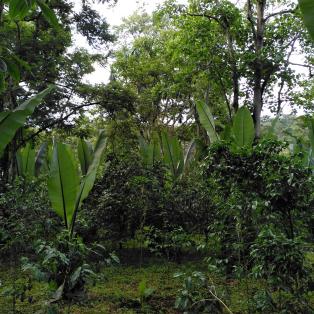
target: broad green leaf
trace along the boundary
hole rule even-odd
[[[86,175],[89,167],[92,161],[93,153],[92,145],[88,142],[82,139],[79,139],[78,142],[78,155],[81,168],[81,171],[83,175]]]
[[[6,72],[7,70],[7,64],[4,60],[0,58],[0,72]]]
[[[25,147],[19,150],[16,154],[17,163],[18,169],[18,175],[21,176],[28,178],[34,177],[35,173],[35,150],[31,147],[32,146],[28,143]]]
[[[234,118],[233,127],[234,138],[235,142],[238,147],[242,147],[246,146],[248,147],[252,146],[254,138],[254,125],[252,117],[250,112],[248,108],[246,107],[241,107],[237,112]]]
[[[153,166],[158,160],[159,162],[161,158],[160,143],[158,135],[155,133],[153,133],[152,136],[150,144],[150,149],[149,147],[150,152],[149,157],[150,155],[150,164]]]
[[[73,154],[69,147],[65,144],[59,143],[54,143],[53,153],[48,182],[48,195],[53,208],[58,215],[64,219],[65,227],[68,228],[75,210],[76,202],[79,186],[79,176],[77,171]]]
[[[314,1],[312,0],[299,0],[299,3],[305,25],[307,28],[313,40],[314,40]]]
[[[45,18],[51,26],[57,29],[59,28],[59,23],[57,18],[53,10],[49,8],[47,4],[44,1],[40,0],[36,0],[36,2],[40,8]]]
[[[313,160],[314,144],[314,118],[311,118],[308,123],[309,139],[310,146],[307,152],[305,152],[306,160],[306,166],[307,166],[311,165]]]
[[[104,151],[106,146],[107,142],[106,136],[104,130],[101,130],[99,134],[97,142],[94,149],[93,159],[88,169],[87,174],[83,178],[81,182],[78,194],[76,198],[75,211],[73,215],[73,220],[71,216],[71,221],[71,234],[72,235],[74,230],[77,212],[79,209],[82,203],[86,198],[91,190],[93,186],[95,181],[98,168]]]
[[[162,144],[162,149],[164,161],[165,163],[169,168],[173,177],[176,178],[181,174],[183,167],[183,150],[177,138],[178,137],[172,137],[166,132],[162,132],[161,136]]]
[[[313,117],[310,121],[309,119],[309,135],[310,145],[313,150],[314,150],[314,119]]]
[[[5,73],[1,72],[0,73],[0,93],[4,91],[6,87],[5,77]],[[0,153],[1,155],[1,150]]]
[[[153,133],[150,143],[146,142],[143,137],[139,137],[139,141],[140,153],[143,161],[145,165],[152,167],[156,162],[160,160],[160,146],[159,139],[157,134]]]
[[[35,160],[35,175],[38,176],[42,170],[43,169],[47,170],[48,169],[47,162],[48,142],[44,142],[40,147],[37,153]]]
[[[195,154],[196,145],[196,141],[193,139],[190,143],[184,157],[184,171],[187,171],[189,168],[190,164],[192,161]]]
[[[177,161],[173,152],[173,149],[171,139],[167,132],[162,132],[161,136],[163,156],[165,164],[168,166],[171,172],[174,177],[176,176],[177,162]]]
[[[150,146],[145,140],[142,136],[139,136],[139,150],[142,160],[145,165],[150,165]]]
[[[182,174],[184,167],[184,152],[180,142],[177,136],[173,136],[171,139],[172,143],[174,156],[177,162],[177,164],[176,175],[178,176]]]
[[[9,4],[9,13],[10,17],[14,19],[15,18],[23,19],[27,14],[29,10],[30,10],[32,5],[30,1],[26,0],[11,0]]]
[[[14,61],[10,60],[6,60],[6,61],[8,72],[13,79],[17,82],[21,81],[20,80],[20,71],[18,65]]]
[[[13,111],[3,112],[0,113],[0,154],[2,153],[6,146],[13,138],[17,130],[24,125],[28,116],[32,114],[37,106],[42,102],[43,98],[51,92],[54,87],[51,86],[46,89],[35,96],[26,101]]]
[[[197,102],[196,104],[196,108],[199,116],[200,122],[207,132],[207,134],[211,143],[215,142],[219,139],[215,129],[215,126],[214,119],[210,110],[208,106],[203,102]]]

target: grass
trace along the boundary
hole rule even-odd
[[[194,271],[206,271],[206,265],[200,261],[186,261],[180,264],[173,263],[162,260],[148,259],[150,261],[141,267],[137,263],[102,268],[96,281],[88,286],[86,295],[73,304],[66,303],[58,305],[56,312],[51,313],[69,314],[125,314],[144,313],[172,314],[179,313],[174,307],[176,296],[182,285],[182,278],[173,278],[176,272],[192,273]],[[213,282],[223,300],[231,309],[234,314],[242,314],[247,313],[247,300],[253,297],[253,293],[262,288],[262,283],[251,279],[225,281],[222,277],[213,277]],[[23,289],[23,285],[27,282],[27,278],[21,271],[1,265],[0,270],[0,314],[6,314],[13,313],[12,309],[13,299],[12,294],[8,289],[13,288],[13,282],[20,293]],[[23,303],[18,297],[16,303],[16,313],[33,314],[42,309],[45,302],[50,296],[52,291],[46,283],[33,282],[30,291],[26,290]],[[139,285],[142,281],[146,281],[147,288],[152,288],[154,292],[149,299],[141,304]],[[307,260],[310,264],[314,264],[314,253],[308,253]],[[309,295],[310,303],[314,306],[314,295]]]
[[[99,277],[94,284],[88,286],[88,292],[86,298],[75,304],[70,306],[70,313],[74,314],[123,313],[163,313],[167,314],[178,313],[174,308],[175,299],[177,292],[181,285],[181,279],[173,277],[174,273],[179,271],[187,272],[203,269],[205,266],[198,262],[187,262],[179,265],[174,263],[158,261],[155,261],[140,268],[137,266],[128,266],[106,267],[100,271]],[[24,301],[17,300],[16,305],[17,313],[32,314],[41,309],[45,301],[49,299],[49,286],[45,283],[34,282],[32,286],[31,290],[26,292]],[[13,287],[14,278],[19,278],[15,286],[22,286],[22,284],[27,282],[27,278],[20,272],[15,269],[11,269],[0,267],[0,276],[2,284],[0,288],[0,313],[5,314],[12,313],[12,295],[4,293],[9,289]],[[147,302],[141,305],[140,300],[139,283],[144,280],[147,282],[147,287],[152,288],[154,292]],[[60,307],[58,313],[68,313],[68,304]]]

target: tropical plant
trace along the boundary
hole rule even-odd
[[[234,148],[239,149],[246,147],[248,148],[252,146],[254,138],[254,126],[253,119],[249,110],[246,106],[241,106],[237,111],[233,118],[233,123],[231,126],[227,124],[225,128],[223,139],[231,144]],[[215,142],[220,140],[216,132],[215,128],[214,119],[209,108],[205,103],[201,102],[197,102],[196,106],[201,124],[207,132],[207,134],[211,144]]]
[[[138,287],[138,291],[140,298],[139,298],[142,309],[144,306],[145,302],[147,302],[151,296],[152,296],[155,291],[155,289],[148,286],[147,284],[147,280],[143,279],[139,284]]]
[[[143,137],[140,137],[139,140],[140,155],[141,155],[143,163],[148,166],[152,167],[158,162],[161,160],[161,156],[160,143],[158,135],[154,132],[152,135],[149,143],[147,143]]]
[[[177,135],[171,135],[169,131],[162,131],[160,137],[154,132],[148,144],[143,137],[139,137],[139,150],[143,163],[151,168],[156,164],[161,161],[163,162],[165,166],[169,169],[172,177],[174,181],[179,178],[185,173],[189,170],[189,167],[195,155],[196,143],[193,139],[189,144],[187,148],[185,148],[182,142],[180,142]]]
[[[205,129],[209,138],[211,144],[212,143],[213,143],[219,139],[215,129],[215,124],[213,116],[210,110],[210,109],[206,103],[199,101],[200,102],[196,102],[196,108],[199,116],[200,122]]]
[[[209,225],[210,233],[214,234],[220,241],[220,247],[219,256],[227,261],[227,273],[232,272],[234,265],[246,265],[250,268],[250,260],[249,256],[250,246],[257,236],[260,225],[274,225],[278,231],[285,234],[287,238],[291,239],[301,235],[311,236],[312,230],[310,223],[312,215],[308,211],[308,204],[312,203],[311,189],[312,183],[312,177],[310,171],[304,168],[297,157],[286,156],[283,152],[287,146],[274,140],[263,140],[252,148],[245,148],[235,151],[226,144],[218,144],[211,147],[208,155],[204,162],[203,173],[209,199],[212,199],[213,222]]]
[[[232,313],[228,306],[222,300],[218,295],[217,288],[210,277],[208,278],[204,273],[195,271],[187,277],[185,273],[177,273],[174,275],[176,278],[185,276],[183,281],[182,287],[179,291],[176,299],[175,306],[178,310],[185,311],[183,312],[187,314],[200,313],[209,313],[218,314],[227,312],[228,313]]]
[[[273,313],[281,313],[285,312],[296,313],[312,313],[313,309],[306,299],[305,293],[309,290],[310,274],[310,270],[306,264],[302,241],[299,239],[289,239],[284,235],[275,231],[269,226],[261,230],[257,237],[255,242],[252,246],[250,254],[253,260],[253,267],[250,275],[257,279],[263,278],[266,282],[266,286],[255,295],[254,299],[256,308],[260,311],[270,311]],[[276,291],[277,297],[275,297],[273,291]]]
[[[48,181],[48,193],[53,208],[58,215],[63,218],[65,228],[67,229],[71,238],[73,235],[77,214],[79,209],[91,190],[94,184],[98,167],[104,150],[106,146],[106,141],[105,132],[101,131],[98,138],[91,161],[84,154],[80,154],[80,158],[83,177],[80,179],[73,153],[68,145],[56,142],[54,142],[53,152],[50,169],[50,173]],[[85,175],[83,175],[87,164],[88,168]]]
[[[24,102],[18,107],[12,111],[6,111],[0,112],[0,155],[2,154],[5,148],[10,142],[13,138],[17,130],[23,126],[29,116],[33,113],[35,109],[42,101],[55,87],[51,86],[29,99]]]
[[[244,106],[240,108],[239,109],[234,117],[233,123],[232,132],[234,136],[234,143],[235,143],[237,147],[241,148],[246,147],[251,147],[253,143],[254,137],[254,126],[252,117],[250,112],[248,108]]]

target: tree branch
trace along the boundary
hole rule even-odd
[[[288,64],[298,66],[312,69],[313,67],[314,69],[314,66],[303,64],[296,63],[288,61]]]
[[[251,27],[254,39],[256,39],[256,35],[255,24],[253,17],[252,8],[252,4],[251,0],[247,0],[247,18],[251,25]]]
[[[278,15],[288,14],[292,14],[296,12],[296,8],[288,10],[284,10],[277,12],[275,12],[270,14],[266,17],[264,18],[264,22],[265,22],[269,19]]]
[[[202,14],[191,13],[187,13],[185,14],[189,16],[200,17],[204,17],[210,20],[214,20],[224,29],[225,29],[225,25],[222,23],[218,17],[210,15],[204,13]]]
[[[83,108],[96,105],[98,105],[102,102],[96,102],[92,103],[89,103],[80,105],[74,108],[73,109],[72,111],[63,117],[60,118],[52,122],[41,128],[31,135],[29,136],[20,143],[19,144],[16,149],[17,150],[22,147],[25,143],[33,139],[43,132],[57,124],[68,119],[71,116],[76,113],[77,113],[77,111]]]

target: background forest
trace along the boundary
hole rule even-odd
[[[111,27],[94,5],[101,3],[112,7],[120,0],[0,0],[0,313],[239,313],[314,313],[314,179],[313,175],[314,157],[314,3],[310,0],[211,0],[165,1],[151,14],[139,9],[116,27]],[[85,77],[95,75],[94,68],[100,66],[110,68],[110,77],[107,83],[90,84]],[[76,36],[83,36],[90,49],[75,47]]]

